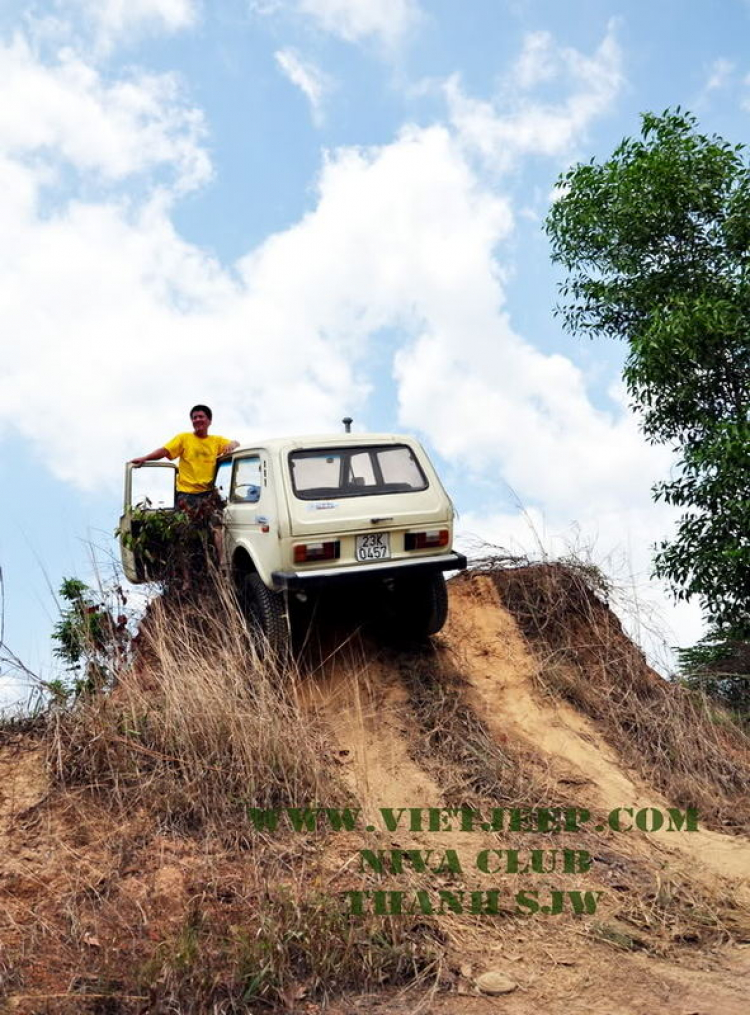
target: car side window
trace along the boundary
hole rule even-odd
[[[236,464],[231,499],[232,503],[257,503],[260,499],[262,487],[262,463],[259,455],[247,456],[236,460]]]

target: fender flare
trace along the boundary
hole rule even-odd
[[[269,570],[259,566],[257,558],[253,553],[251,548],[243,541],[239,541],[233,550],[231,560],[231,573],[233,577],[241,574],[254,573],[258,575],[269,590],[275,590],[275,586]]]

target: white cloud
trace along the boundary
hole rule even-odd
[[[348,41],[356,41],[367,36],[376,36],[390,44],[396,43],[419,19],[419,8],[415,0],[299,0],[299,7],[301,11],[314,17],[324,29]]]
[[[328,76],[312,63],[304,60],[292,49],[286,48],[275,53],[275,58],[280,68],[293,84],[300,88],[310,104],[314,121],[320,124],[323,114],[323,103],[325,96],[331,87],[331,82]]]
[[[540,83],[554,78],[558,70],[557,65],[558,59],[553,37],[549,32],[543,31],[530,33],[525,36],[521,53],[515,63],[509,76],[514,85],[520,90],[528,90]]]
[[[0,45],[0,154],[37,160],[38,166],[67,163],[82,172],[95,171],[101,180],[115,181],[150,170],[169,169],[171,187],[181,192],[204,183],[212,171],[208,157],[200,143],[206,130],[201,113],[182,102],[178,80],[172,75],[141,74],[109,83],[95,69],[70,50],[63,51],[55,65],[44,65],[32,52],[22,37],[17,36],[9,45]]]
[[[465,94],[457,75],[450,78],[445,87],[451,121],[468,150],[476,152],[497,171],[510,169],[522,155],[535,154],[558,156],[568,154],[581,139],[594,119],[609,110],[623,85],[622,54],[615,37],[615,23],[610,23],[606,34],[593,56],[586,56],[574,48],[557,46],[549,33],[537,33],[527,36],[522,53],[505,79],[499,99],[494,102],[473,98]],[[553,81],[560,98],[553,102],[534,99],[529,93],[537,84]]]
[[[663,514],[650,504],[649,479],[665,472],[664,452],[644,446],[632,418],[614,398],[609,412],[592,406],[583,374],[564,356],[543,354],[517,332],[504,308],[503,267],[497,253],[514,228],[510,203],[468,161],[466,125],[404,128],[391,143],[369,149],[344,148],[329,155],[320,174],[316,206],[295,225],[271,237],[228,269],[177,235],[160,192],[162,171],[170,168],[183,190],[206,178],[208,162],[199,144],[201,116],[184,105],[172,77],[143,77],[107,82],[72,54],[45,67],[19,41],[0,51],[0,216],[10,235],[0,249],[0,309],[3,319],[3,373],[0,379],[0,428],[31,442],[50,471],[81,488],[117,487],[124,460],[157,446],[185,423],[184,411],[198,400],[215,405],[217,431],[234,438],[335,428],[345,411],[366,424],[370,358],[386,329],[401,343],[393,363],[400,426],[420,430],[461,472],[510,483],[532,510],[545,511],[562,529],[574,521],[619,537],[624,519],[635,519],[634,540],[662,525]],[[611,65],[612,45],[606,39],[593,59],[543,44],[572,73],[572,99],[560,98],[559,116],[576,122],[559,136],[571,139],[603,105],[606,89],[595,82],[620,80]],[[38,197],[63,162],[75,167],[85,184],[103,178],[111,185],[106,197],[79,197],[44,211]],[[113,186],[140,173],[141,200]],[[541,141],[516,141],[515,156],[540,149]],[[528,67],[525,80],[539,83],[541,70]]]
[[[335,425],[344,410],[364,403],[367,373],[361,367],[379,330],[397,327],[404,343],[395,360],[401,426],[421,430],[446,457],[472,471],[501,475],[532,504],[551,504],[561,516],[573,519],[585,504],[601,514],[649,498],[643,483],[663,469],[663,453],[644,446],[631,417],[616,407],[609,414],[592,408],[581,373],[566,357],[544,355],[516,334],[502,308],[504,297],[494,250],[513,228],[509,203],[481,185],[446,128],[406,129],[394,143],[372,150],[345,149],[330,157],[321,174],[318,206],[295,226],[270,238],[229,273],[177,236],[164,212],[154,207],[128,216],[118,204],[72,204],[62,213],[43,221],[28,207],[3,266],[5,318],[23,328],[24,342],[6,352],[0,407],[7,420],[34,439],[57,474],[86,486],[113,479],[123,458],[166,438],[182,405],[196,401],[196,369],[200,363],[201,391],[221,405],[228,425],[242,436],[259,429],[285,431]],[[13,186],[22,191],[23,173]],[[70,404],[81,405],[71,419]]]
[[[727,85],[734,71],[735,67],[733,62],[725,58],[718,58],[711,65],[704,89],[704,93],[722,89]]]
[[[598,512],[616,504],[627,505],[634,491],[658,477],[668,465],[670,457],[664,450],[645,446],[630,413],[596,411],[589,400],[582,373],[565,357],[540,353],[515,334],[504,315],[473,315],[467,328],[435,321],[411,348],[400,350],[396,361],[402,423],[427,431],[441,452],[478,473],[500,468],[506,481],[533,503],[553,504],[573,520],[583,504],[595,504]],[[481,291],[494,285],[487,276],[472,285],[466,295],[487,299]],[[435,404],[445,405],[450,410],[434,416]]]
[[[262,16],[269,16],[277,14],[283,10],[290,0],[247,0],[250,12]]]
[[[173,32],[193,26],[197,19],[197,0],[73,0],[96,30],[99,46],[106,51],[118,40],[149,32]]]
[[[27,338],[8,358],[1,410],[50,452],[49,462],[59,474],[89,485],[111,476],[114,466],[105,449],[116,443],[123,455],[135,452],[122,431],[116,407],[155,402],[169,372],[172,397],[162,427],[181,399],[190,402],[203,346],[212,350],[204,382],[226,406],[235,426],[300,426],[307,417],[336,420],[365,382],[357,382],[357,363],[368,356],[370,339],[383,327],[400,328],[403,343],[394,364],[402,424],[424,431],[448,458],[463,460],[472,470],[497,470],[532,503],[552,503],[572,516],[583,501],[605,509],[628,500],[633,489],[664,466],[662,453],[644,446],[628,413],[593,409],[581,372],[566,357],[541,354],[516,333],[502,307],[504,296],[495,248],[513,229],[509,202],[481,184],[449,130],[407,128],[392,144],[370,150],[345,149],[331,156],[322,171],[318,206],[295,226],[271,238],[229,273],[178,237],[164,211],[148,203],[129,212],[120,203],[72,204],[44,220],[33,204],[33,172],[10,158],[0,165],[16,226],[16,243],[5,251],[6,308]],[[115,83],[107,88],[81,63],[50,70],[34,66],[28,52],[16,46],[10,64],[14,74],[27,74],[32,86],[18,89],[25,97],[45,88],[44,101],[29,99],[11,123],[0,123],[5,152],[29,155],[54,146],[81,167],[116,175],[139,170],[143,159],[185,160],[168,102],[158,107],[151,91]],[[86,418],[112,418],[112,434],[102,425],[102,441],[81,443],[78,425],[67,423],[67,399],[49,396],[85,391]],[[108,142],[77,130],[82,118],[104,117],[111,105],[118,125]],[[280,411],[278,393],[293,362],[298,383],[298,406],[287,396]],[[123,354],[117,374],[104,367],[118,348]]]
[[[296,226],[271,238],[229,273],[177,236],[163,210],[153,206],[128,215],[118,203],[74,204],[43,220],[28,201],[23,215],[16,211],[16,240],[0,259],[0,289],[8,335],[23,334],[23,342],[7,343],[0,391],[0,411],[6,422],[34,441],[47,464],[57,475],[87,487],[117,480],[123,459],[165,439],[182,420],[183,409],[199,397],[222,406],[221,427],[245,437],[260,429],[285,432],[335,426],[344,410],[363,405],[366,381],[356,365],[369,354],[369,338],[388,324],[412,331],[427,313],[462,314],[454,304],[456,271],[463,280],[486,265],[494,244],[509,231],[512,222],[507,203],[480,188],[444,129],[407,131],[392,144],[372,151],[345,150],[330,158],[321,174],[319,205]],[[441,310],[446,285],[453,295]]]
[[[710,64],[704,78],[703,85],[692,101],[691,108],[702,108],[713,101],[717,93],[725,91],[739,81],[736,75],[736,66],[734,62],[724,57],[719,57]]]
[[[417,0],[287,0],[287,5],[292,2],[299,12],[312,18],[323,30],[349,42],[358,42],[372,37],[392,49],[421,21],[422,14]],[[255,9],[267,13],[275,13],[281,4],[272,0],[255,0]]]

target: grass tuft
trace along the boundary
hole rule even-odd
[[[369,917],[353,919],[342,911],[339,901],[327,895],[278,887],[247,901],[241,924],[211,910],[196,910],[174,936],[162,942],[140,972],[144,984],[157,984],[155,1000],[167,1010],[189,1015],[209,1010],[207,1006],[219,1004],[222,1012],[246,1012],[246,1005],[259,1000],[293,1010],[307,998],[327,998],[353,988],[366,991],[414,981],[438,969],[443,947],[434,929],[425,922]]]

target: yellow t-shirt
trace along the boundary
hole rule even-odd
[[[226,438],[216,435],[208,435],[204,438],[200,438],[190,431],[177,435],[164,446],[171,461],[179,456],[177,487],[178,492],[187,493],[198,493],[212,489],[217,457],[225,446],[231,442]]]

